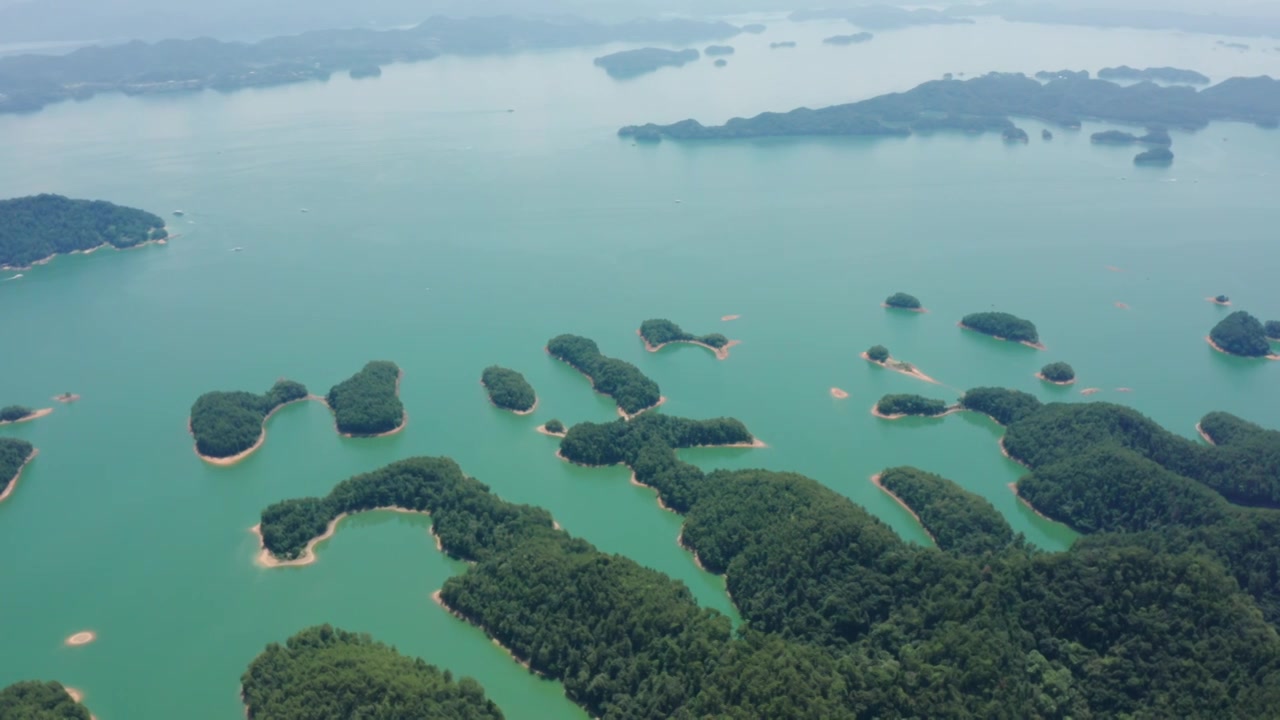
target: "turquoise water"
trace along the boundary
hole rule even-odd
[[[424,518],[379,512],[346,520],[312,567],[259,569],[250,528],[268,503],[327,491],[339,480],[413,454],[447,454],[506,499],[545,506],[568,531],[688,583],[701,603],[732,614],[721,579],[701,572],[675,542],[680,523],[620,469],[578,469],[554,458],[556,441],[532,430],[554,416],[568,423],[614,418],[613,404],[541,348],[562,331],[587,335],[658,380],[672,415],[740,417],[770,448],[686,452],[702,467],[762,467],[806,473],[867,507],[912,542],[928,543],[926,534],[867,478],[887,466],[909,463],[944,475],[989,499],[1036,545],[1064,549],[1074,534],[1031,513],[1007,489],[1020,470],[998,454],[999,428],[968,413],[939,420],[876,421],[867,411],[886,392],[917,392],[951,401],[963,388],[993,383],[1075,402],[1082,387],[1103,388],[1094,399],[1130,404],[1188,437],[1202,414],[1219,409],[1276,426],[1280,365],[1216,355],[1201,339],[1225,311],[1202,300],[1220,292],[1263,319],[1279,318],[1274,231],[1280,134],[1231,123],[1176,137],[1172,169],[1134,169],[1131,148],[1091,147],[1092,125],[1041,143],[1038,122],[1018,121],[1034,138],[1028,146],[948,134],[902,139],[800,139],[636,147],[613,136],[620,124],[694,117],[715,123],[737,114],[854,100],[953,72],[1165,64],[1199,69],[1215,77],[1280,72],[1280,55],[1219,52],[1210,37],[995,24],[883,33],[865,47],[827,48],[817,42],[846,25],[777,23],[765,36],[739,38],[727,69],[702,63],[618,84],[589,63],[609,48],[392,66],[380,80],[154,98],[102,97],[0,122],[0,197],[52,191],[143,207],[165,215],[180,236],[167,246],[63,258],[0,285],[0,305],[12,328],[0,365],[0,402],[44,407],[62,390],[84,395],[47,418],[2,430],[42,449],[0,511],[3,642],[0,682],[53,677],[82,690],[98,718],[238,718],[238,676],[261,647],[320,621],[368,633],[457,673],[477,677],[510,718],[583,717],[557,684],[532,677],[482,635],[431,604],[429,594],[465,567],[436,553]],[[184,422],[192,400],[207,389],[263,390],[285,375],[321,393],[372,359],[392,359],[405,369],[402,395],[412,419],[403,434],[371,441],[339,438],[324,407],[306,402],[276,414],[262,450],[235,468],[207,467],[194,456]],[[648,317],[669,317],[694,333],[723,332],[743,342],[724,363],[693,346],[646,353],[633,331]],[[1034,319],[1049,350],[1041,352],[960,331],[960,316],[995,307]],[[477,380],[495,362],[524,372],[542,398],[536,414],[519,418],[490,407]],[[936,387],[868,365],[856,353],[878,342],[946,384]],[[1078,388],[1045,387],[1032,374],[1049,360],[1071,361],[1081,378]],[[878,304],[897,289],[920,295],[930,314],[888,314]],[[98,632],[97,643],[68,649],[62,639],[84,628]],[[796,51],[767,50],[778,39],[800,40]]]

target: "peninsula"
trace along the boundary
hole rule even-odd
[[[675,343],[683,343],[697,345],[713,352],[718,360],[728,359],[730,349],[741,343],[727,339],[725,335],[718,333],[696,336],[686,332],[678,325],[667,319],[651,319],[643,322],[637,333],[643,340],[646,348],[649,352],[657,352],[667,345]]]
[[[46,408],[37,410],[29,407],[16,405],[0,408],[0,425],[4,425],[27,422],[49,415],[54,411],[53,408]]]
[[[27,269],[31,266],[44,263],[61,254],[88,252],[104,247],[124,249],[167,240],[168,233],[161,218],[151,213],[102,201],[74,200],[52,193],[0,201],[0,270]]]
[[[1076,381],[1076,376],[1073,368],[1068,364],[1064,362],[1054,362],[1044,366],[1036,376],[1043,381],[1062,386],[1073,385]]]
[[[37,456],[38,452],[29,442],[13,438],[0,437],[0,502],[6,499],[15,489],[24,467]]]
[[[695,48],[676,51],[650,47],[624,51],[596,58],[593,64],[602,68],[612,77],[619,79],[631,78],[658,70],[663,67],[679,67],[699,59],[700,54]]]
[[[934,384],[941,384],[936,380],[923,373],[910,363],[894,359],[885,346],[876,345],[859,354],[863,359],[890,370]]]
[[[864,43],[873,39],[873,34],[866,32],[852,34],[831,36],[824,39],[822,43],[831,45],[844,46]]]
[[[1104,68],[1098,71],[1097,77],[1106,80],[1139,81],[1150,81],[1174,84],[1207,85],[1211,82],[1210,78],[1196,71],[1169,67],[1138,69],[1123,65],[1118,67]]]
[[[408,418],[399,396],[402,371],[395,363],[387,361],[372,361],[350,378],[332,387],[326,397],[326,401],[333,412],[338,432],[348,437],[377,437],[395,434],[404,428]]]
[[[1001,132],[1012,126],[1011,117],[1033,118],[1069,128],[1079,128],[1085,118],[1132,124],[1198,130],[1217,120],[1238,120],[1274,128],[1280,121],[1280,82],[1269,77],[1233,78],[1201,90],[1145,84],[1122,86],[1102,79],[1060,78],[1044,83],[1020,74],[994,73],[966,80],[938,80],[926,82],[906,92],[883,95],[858,102],[819,109],[801,108],[784,113],[769,112],[750,118],[734,118],[720,126],[705,126],[691,119],[668,125],[630,125],[619,130],[620,136],[644,135],[682,140],[727,139],[774,136],[907,136],[914,132],[944,130]]]
[[[1210,332],[1206,339],[1217,351],[1242,357],[1280,359],[1280,355],[1272,354],[1266,331],[1262,323],[1245,311],[1235,311],[1223,318]]]
[[[547,353],[566,363],[587,377],[596,392],[612,397],[617,404],[619,414],[625,419],[632,418],[663,403],[666,399],[661,396],[658,384],[646,376],[633,364],[603,355],[594,341],[584,337],[565,334],[551,339],[546,346]]]
[[[884,308],[906,310],[919,313],[927,312],[917,297],[903,292],[897,292],[887,298],[882,305]]]
[[[538,399],[533,388],[522,374],[516,371],[495,365],[485,369],[482,374],[481,383],[487,392],[491,403],[498,408],[508,410],[518,415],[526,415],[532,413],[538,404]]]
[[[967,315],[961,320],[960,327],[988,335],[1000,340],[1010,340],[1041,350],[1046,349],[1040,343],[1037,329],[1032,322],[1004,312],[984,312]]]
[[[270,390],[260,395],[242,391],[214,391],[203,394],[194,403],[190,412],[188,427],[195,440],[195,452],[202,460],[215,465],[227,466],[240,462],[262,446],[266,439],[266,421],[285,405],[311,398],[305,386],[299,383],[283,379],[276,382]]]
[[[1016,542],[1013,530],[991,503],[940,476],[909,467],[888,468],[873,478],[873,482],[905,508],[916,518],[941,550],[969,555],[980,555],[1004,550]]]

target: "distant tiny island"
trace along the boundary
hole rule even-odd
[[[82,252],[87,253],[105,247],[123,249],[164,242],[169,236],[162,219],[152,213],[103,201],[75,200],[52,193],[0,201],[0,270],[23,270],[49,261],[57,255]]]
[[[715,67],[720,68],[727,66],[727,61],[722,58],[718,58],[713,64]]]
[[[1135,165],[1160,166],[1164,166],[1171,165],[1174,160],[1174,153],[1166,147],[1157,147],[1140,153],[1135,156],[1133,161]]]
[[[349,76],[352,79],[360,79],[381,77],[382,73],[381,67],[376,64],[368,64],[364,65],[358,65],[350,69]]]
[[[64,392],[51,398],[60,403],[69,404],[79,401],[82,397],[80,395],[68,392]]]
[[[679,67],[699,59],[700,54],[695,48],[676,51],[650,47],[619,52],[596,58],[593,64],[604,69],[611,77],[622,79],[634,77],[655,71],[663,67]]]
[[[567,433],[567,428],[559,419],[552,419],[537,428],[538,432],[550,436],[563,438]]]
[[[706,47],[703,52],[708,56],[718,56],[731,55],[735,53],[735,49],[733,46],[721,45],[712,45]]]
[[[797,43],[794,41],[782,41],[778,42],[772,42],[769,47],[772,49],[793,48],[797,47]]]
[[[266,439],[266,421],[285,405],[311,398],[307,388],[299,383],[283,379],[276,382],[270,390],[261,395],[242,391],[213,391],[201,395],[192,406],[189,418],[189,429],[195,439],[195,452],[203,460],[212,464],[226,466],[242,461],[263,445]]]
[[[22,471],[26,464],[35,458],[38,452],[31,443],[15,438],[0,437],[0,502],[6,499],[15,489]]]
[[[1091,137],[1091,142],[1098,144],[1126,145],[1131,144],[1148,144],[1160,146],[1168,146],[1172,144],[1172,139],[1167,129],[1159,126],[1148,127],[1147,133],[1141,136],[1118,130],[1111,130],[1094,133]]]
[[[1205,298],[1209,302],[1221,306],[1230,306],[1231,304],[1230,298],[1227,295],[1222,294],[1215,296]]]
[[[1040,342],[1038,332],[1033,322],[1002,312],[983,312],[966,315],[960,322],[961,327],[991,336],[997,339],[1014,341],[1043,351],[1044,347]]]
[[[875,345],[860,354],[862,358],[893,371],[934,384],[939,384],[938,381],[927,375],[910,363],[894,359],[887,348],[882,345]]]
[[[873,39],[874,35],[868,32],[860,32],[855,34],[839,35],[824,38],[823,43],[832,45],[843,46],[865,43]]]
[[[1056,362],[1045,365],[1036,376],[1044,381],[1057,385],[1065,386],[1073,384],[1077,381],[1074,369],[1068,364],[1064,362]]]
[[[884,396],[872,409],[872,414],[881,419],[894,420],[910,416],[929,417],[940,417],[959,410],[959,406],[948,406],[946,402],[913,394],[893,394]]]
[[[1224,353],[1244,357],[1257,358],[1280,359],[1280,355],[1273,354],[1264,325],[1254,317],[1245,311],[1235,311],[1223,318],[1210,332],[1206,340],[1217,350]]]
[[[1055,71],[1040,71],[1035,74],[1035,78],[1048,82],[1056,80],[1089,80],[1091,76],[1090,72],[1086,70],[1078,71],[1064,70]]]
[[[684,343],[696,345],[711,350],[720,361],[728,358],[730,349],[740,342],[727,339],[725,335],[718,333],[696,336],[686,332],[678,325],[667,319],[651,319],[643,322],[638,332],[649,352],[657,352],[667,345],[675,343]]]
[[[1047,129],[1042,129],[1041,135],[1043,140],[1048,141],[1053,139],[1054,137],[1053,133],[1049,129],[1045,128]]]
[[[897,292],[887,297],[882,306],[889,309],[894,309],[905,310],[919,313],[923,313],[927,312],[918,298],[910,294],[903,292]]]
[[[1098,71],[1097,77],[1104,80],[1151,81],[1178,84],[1207,85],[1211,82],[1210,78],[1196,71],[1169,67],[1138,69],[1123,65],[1118,67],[1104,68]]]
[[[27,422],[49,415],[53,412],[53,408],[35,409],[26,406],[13,405],[0,408],[0,425],[14,424],[18,423]]]
[[[372,361],[350,378],[332,387],[326,397],[326,401],[334,414],[338,432],[349,437],[376,437],[394,434],[403,429],[408,419],[399,395],[402,372],[395,363],[388,361]]]
[[[662,404],[666,399],[661,396],[658,384],[646,376],[633,364],[603,355],[594,341],[584,337],[566,334],[551,339],[546,346],[547,352],[587,376],[596,392],[612,397],[617,404],[619,416],[629,420]]]
[[[1015,143],[1021,143],[1025,144],[1029,142],[1029,135],[1024,129],[1016,127],[1009,127],[1002,130],[1002,137],[1006,142]]]
[[[481,382],[488,394],[491,403],[499,408],[508,410],[518,415],[531,414],[539,403],[534,389],[522,374],[516,371],[494,365],[483,370]]]

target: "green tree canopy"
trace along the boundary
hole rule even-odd
[[[400,369],[395,363],[387,361],[372,361],[350,378],[332,387],[327,396],[327,402],[334,413],[338,431],[352,435],[375,435],[396,430],[404,421],[404,407],[398,396]]]
[[[867,350],[867,354],[870,359],[878,363],[884,363],[890,358],[890,352],[884,345],[875,345]]]
[[[192,406],[190,413],[190,426],[196,442],[197,451],[206,457],[219,458],[232,457],[254,446],[264,431],[263,424],[268,415],[281,406],[308,397],[308,391],[302,384],[287,380],[279,380],[265,393],[259,395],[242,391],[214,391],[201,395]]]
[[[635,366],[630,363],[603,355],[595,342],[585,337],[570,335],[561,335],[549,340],[547,350],[552,356],[565,362],[590,378],[596,391],[611,396],[624,412],[631,414],[656,406],[661,398],[658,384],[646,376]]]
[[[1245,311],[1235,311],[1223,318],[1210,332],[1210,337],[1216,345],[1228,353],[1246,357],[1263,357],[1271,352],[1266,332],[1262,323]]]
[[[1038,331],[1033,323],[1029,321],[1004,312],[984,312],[967,315],[961,321],[963,325],[973,330],[999,338],[1021,342],[1038,343],[1039,339]]]
[[[106,244],[119,248],[132,247],[147,241],[165,238],[164,221],[155,214],[102,201],[74,200],[58,195],[45,194],[0,201],[0,266],[24,266],[54,255],[89,249]]]
[[[31,415],[35,412],[31,407],[13,405],[0,408],[0,422],[15,422]]]
[[[521,412],[531,411],[537,402],[536,392],[520,372],[497,366],[490,366],[483,371],[481,380],[493,404],[500,408]]]
[[[1068,364],[1064,362],[1055,362],[1046,365],[1041,369],[1040,373],[1043,378],[1051,382],[1064,383],[1074,380],[1076,376],[1073,368]]]
[[[920,300],[914,296],[903,292],[897,292],[890,296],[885,301],[885,305],[891,308],[912,309],[920,309],[922,306]]]
[[[91,716],[88,710],[83,705],[71,698],[64,686],[57,682],[23,681],[9,686],[0,691],[0,717],[4,720],[90,720]]]

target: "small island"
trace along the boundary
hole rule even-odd
[[[1054,362],[1044,366],[1036,376],[1043,381],[1051,383],[1055,385],[1064,386],[1073,385],[1076,381],[1076,376],[1073,368],[1068,364],[1064,362]]]
[[[940,417],[959,410],[960,406],[948,406],[946,402],[913,394],[891,394],[883,397],[872,409],[872,414],[880,419],[893,420],[900,419],[908,416],[931,417]]]
[[[797,47],[797,43],[794,41],[783,41],[779,42],[772,42],[770,45],[770,49],[794,48]]]
[[[1167,166],[1172,164],[1174,160],[1174,153],[1166,147],[1157,147],[1143,152],[1136,155],[1133,161],[1135,165],[1144,166]]]
[[[568,364],[588,378],[596,392],[612,397],[617,404],[619,416],[629,420],[662,404],[666,400],[661,396],[658,384],[646,376],[633,364],[603,355],[594,341],[584,337],[566,334],[551,339],[546,346],[547,353]]]
[[[1169,67],[1138,69],[1123,65],[1115,68],[1104,68],[1098,71],[1097,77],[1106,80],[1141,81],[1150,81],[1174,84],[1207,85],[1211,82],[1210,78],[1196,71]]]
[[[1006,142],[1015,143],[1021,143],[1025,144],[1029,142],[1029,137],[1027,133],[1024,129],[1016,127],[1007,127],[1002,132],[1002,137]]]
[[[704,54],[708,56],[718,56],[731,55],[735,53],[735,49],[733,46],[721,45],[710,45],[703,50]]]
[[[361,371],[330,389],[326,401],[334,414],[338,432],[348,437],[379,437],[394,434],[402,430],[408,419],[399,395],[402,372],[395,363],[388,361],[371,361]]]
[[[1206,301],[1221,306],[1230,306],[1231,302],[1229,297],[1221,293],[1220,295],[1211,297],[1205,297]]]
[[[988,335],[997,339],[1013,341],[1041,350],[1045,349],[1039,341],[1038,331],[1032,322],[1004,312],[984,312],[967,315],[960,321],[960,327]]]
[[[688,49],[677,51],[650,47],[624,51],[596,58],[593,64],[602,68],[612,77],[620,79],[630,78],[652,72],[664,67],[679,67],[699,59],[700,53],[694,49]]]
[[[11,720],[91,720],[92,716],[87,708],[80,703],[81,697],[78,692],[55,681],[22,681],[4,688],[0,692],[0,717]]]
[[[721,58],[714,61],[713,65],[718,68],[722,68],[727,66],[727,60]]]
[[[862,358],[890,370],[934,384],[939,384],[938,381],[920,371],[913,364],[892,358],[887,347],[877,344],[860,354]]]
[[[526,415],[532,413],[536,408],[538,401],[535,391],[522,374],[516,371],[497,366],[490,366],[483,371],[481,383],[488,393],[490,402],[498,408],[508,410],[518,415]]]
[[[1140,144],[1147,144],[1166,147],[1172,144],[1172,139],[1167,129],[1159,126],[1152,126],[1147,129],[1147,133],[1141,136],[1118,130],[1111,130],[1094,133],[1091,137],[1091,142],[1097,144],[1119,145]]]
[[[904,292],[897,292],[887,298],[882,305],[883,308],[905,310],[919,313],[923,313],[927,312],[917,297]]]
[[[649,352],[657,352],[667,345],[677,343],[693,344],[709,350],[714,353],[717,359],[724,360],[728,358],[730,349],[741,343],[732,341],[722,334],[716,333],[700,336],[696,336],[686,332],[678,325],[666,319],[651,319],[643,322],[638,332]]]
[[[873,39],[873,34],[868,32],[859,32],[859,33],[844,35],[838,35],[825,38],[822,42],[826,44],[841,46],[845,46],[864,43]]]
[[[70,404],[78,401],[82,398],[80,395],[68,392],[65,392],[53,397],[52,399],[63,404]]]
[[[1042,130],[1041,137],[1042,135],[1042,140],[1047,141],[1053,140],[1054,136],[1050,130],[1046,128]]]
[[[15,489],[23,469],[32,460],[37,456],[38,452],[29,442],[13,438],[0,437],[0,502],[6,499]]]
[[[151,213],[102,201],[74,200],[59,195],[44,194],[0,201],[0,270],[23,270],[49,261],[57,255],[73,253],[88,253],[103,247],[126,249],[164,241],[169,237],[163,219]]]
[[[1264,332],[1269,341],[1276,342],[1280,342],[1280,321],[1273,320],[1265,322],[1264,327]]]
[[[49,415],[53,412],[53,408],[46,408],[37,410],[24,406],[14,405],[0,408],[0,425],[13,424],[27,422]]]
[[[564,438],[568,432],[566,426],[559,419],[552,419],[537,428],[538,432],[548,436]]]
[[[381,67],[376,64],[366,64],[353,67],[349,70],[349,77],[354,80],[369,78],[374,78],[381,77],[382,73]]]
[[[477,681],[466,677],[455,680],[451,674],[421,660],[400,654],[394,648],[373,640],[369,637],[324,625],[306,628],[288,639],[285,644],[271,643],[250,664],[241,678],[241,695],[247,719],[298,720],[309,718],[429,718],[436,720],[502,720],[503,714]]]
[[[1206,339],[1212,347],[1221,352],[1242,357],[1280,359],[1280,355],[1272,354],[1266,331],[1262,323],[1245,311],[1237,311],[1228,315],[1213,328]]]
[[[195,439],[195,452],[202,460],[215,465],[231,465],[242,461],[263,445],[266,439],[266,421],[283,407],[295,402],[311,399],[308,390],[302,384],[283,379],[276,382],[270,390],[260,395],[242,391],[213,391],[201,395],[192,406],[189,418],[189,430]]]

